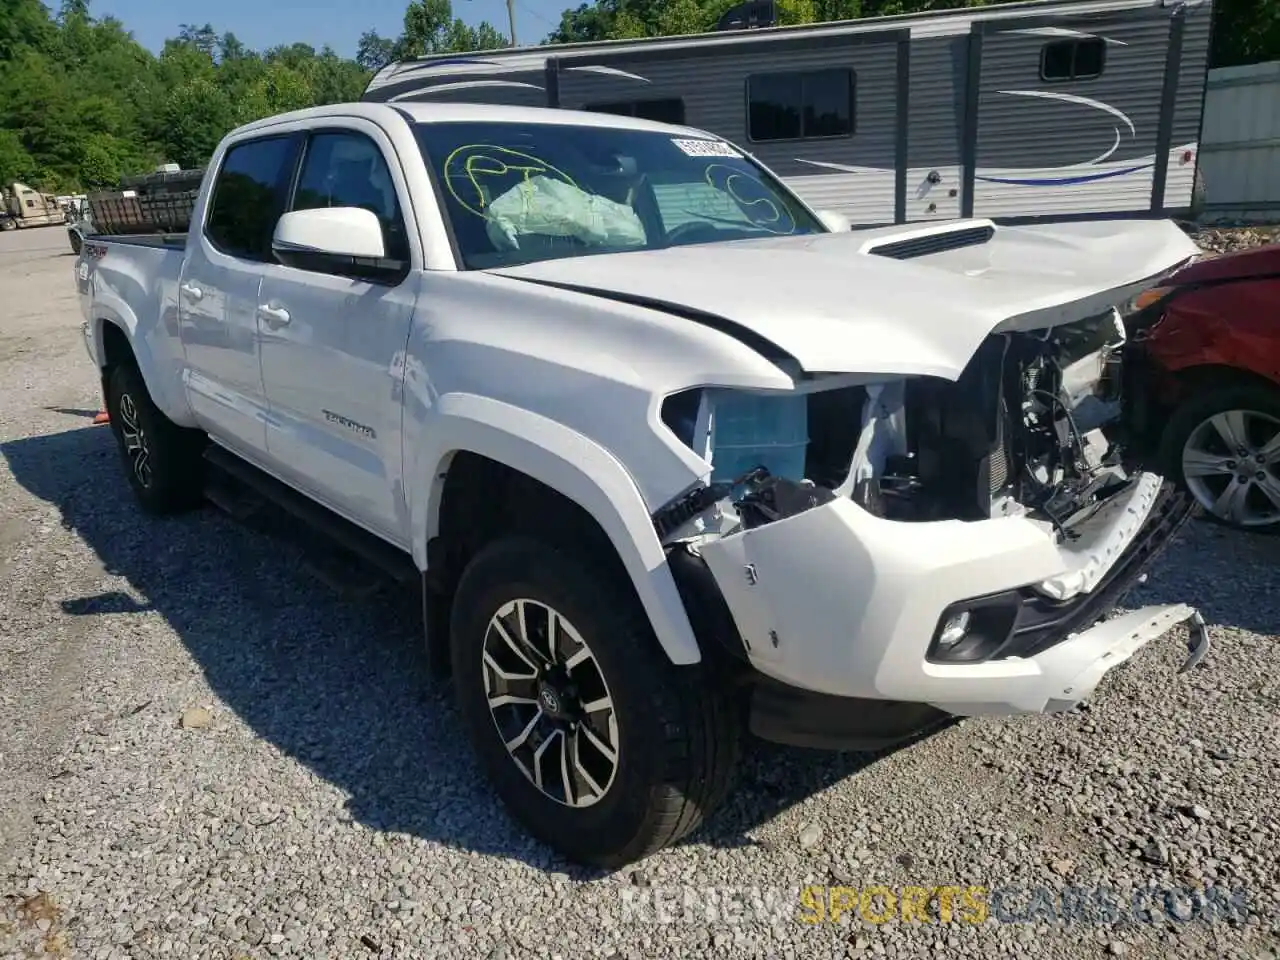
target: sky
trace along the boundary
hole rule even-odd
[[[306,42],[318,49],[327,44],[343,56],[354,57],[359,36],[370,28],[389,38],[399,35],[407,0],[219,0],[213,4],[205,0],[90,0],[90,11],[95,17],[114,16],[146,47],[158,53],[165,38],[176,35],[182,22],[200,26],[209,21],[218,33],[230,31],[250,48],[263,49],[281,43]],[[577,6],[580,0],[514,0],[516,38],[521,45],[541,40],[558,24],[561,11],[568,5]],[[471,25],[486,19],[505,35],[508,31],[506,0],[453,0],[453,13]],[[56,8],[57,0],[48,4]]]

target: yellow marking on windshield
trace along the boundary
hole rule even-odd
[[[577,184],[570,176],[535,155],[491,144],[471,144],[458,147],[449,155],[443,166],[445,184],[450,194],[462,208],[479,217],[486,217],[485,208],[488,204],[484,182],[489,179],[516,174],[521,176],[521,183],[527,184],[535,175],[553,176],[576,188]],[[469,185],[475,195],[470,199],[464,198],[458,191],[462,184]]]
[[[710,187],[722,190],[747,210],[747,214],[753,225],[768,232],[781,235],[794,233],[797,224],[787,211],[768,197],[747,198],[741,191],[752,185],[758,190],[764,191],[769,189],[760,178],[725,164],[708,164],[703,176]],[[720,186],[716,182],[712,171],[723,171],[723,179]],[[758,220],[753,211],[761,211],[763,216]]]

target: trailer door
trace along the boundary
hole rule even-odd
[[[973,165],[968,214],[981,217],[1058,217],[1084,214],[1139,213],[1151,210],[1158,156],[1165,165],[1171,146],[1162,104],[1166,99],[1166,66],[1174,37],[1169,10],[1148,7],[1086,17],[1043,17],[976,21],[971,32],[968,83],[970,111],[964,154]],[[1170,68],[1177,73],[1176,54]]]

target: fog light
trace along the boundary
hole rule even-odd
[[[1018,589],[956,603],[943,610],[937,622],[926,657],[930,662],[958,664],[983,662],[997,652],[1012,635],[1022,603],[1021,594]]]
[[[966,637],[970,625],[971,615],[969,611],[963,611],[948,618],[945,622],[938,636],[938,647],[944,650],[949,650],[954,647]]]

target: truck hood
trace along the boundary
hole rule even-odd
[[[758,344],[761,339],[793,358],[805,372],[880,375],[926,375],[956,380],[982,341],[995,331],[1042,329],[1094,315],[1122,302],[1199,251],[1189,237],[1169,220],[1110,221],[1019,227],[998,226],[987,220],[965,220],[924,227],[902,226],[859,231],[706,244],[536,262],[487,272],[665,310],[714,326]]]

